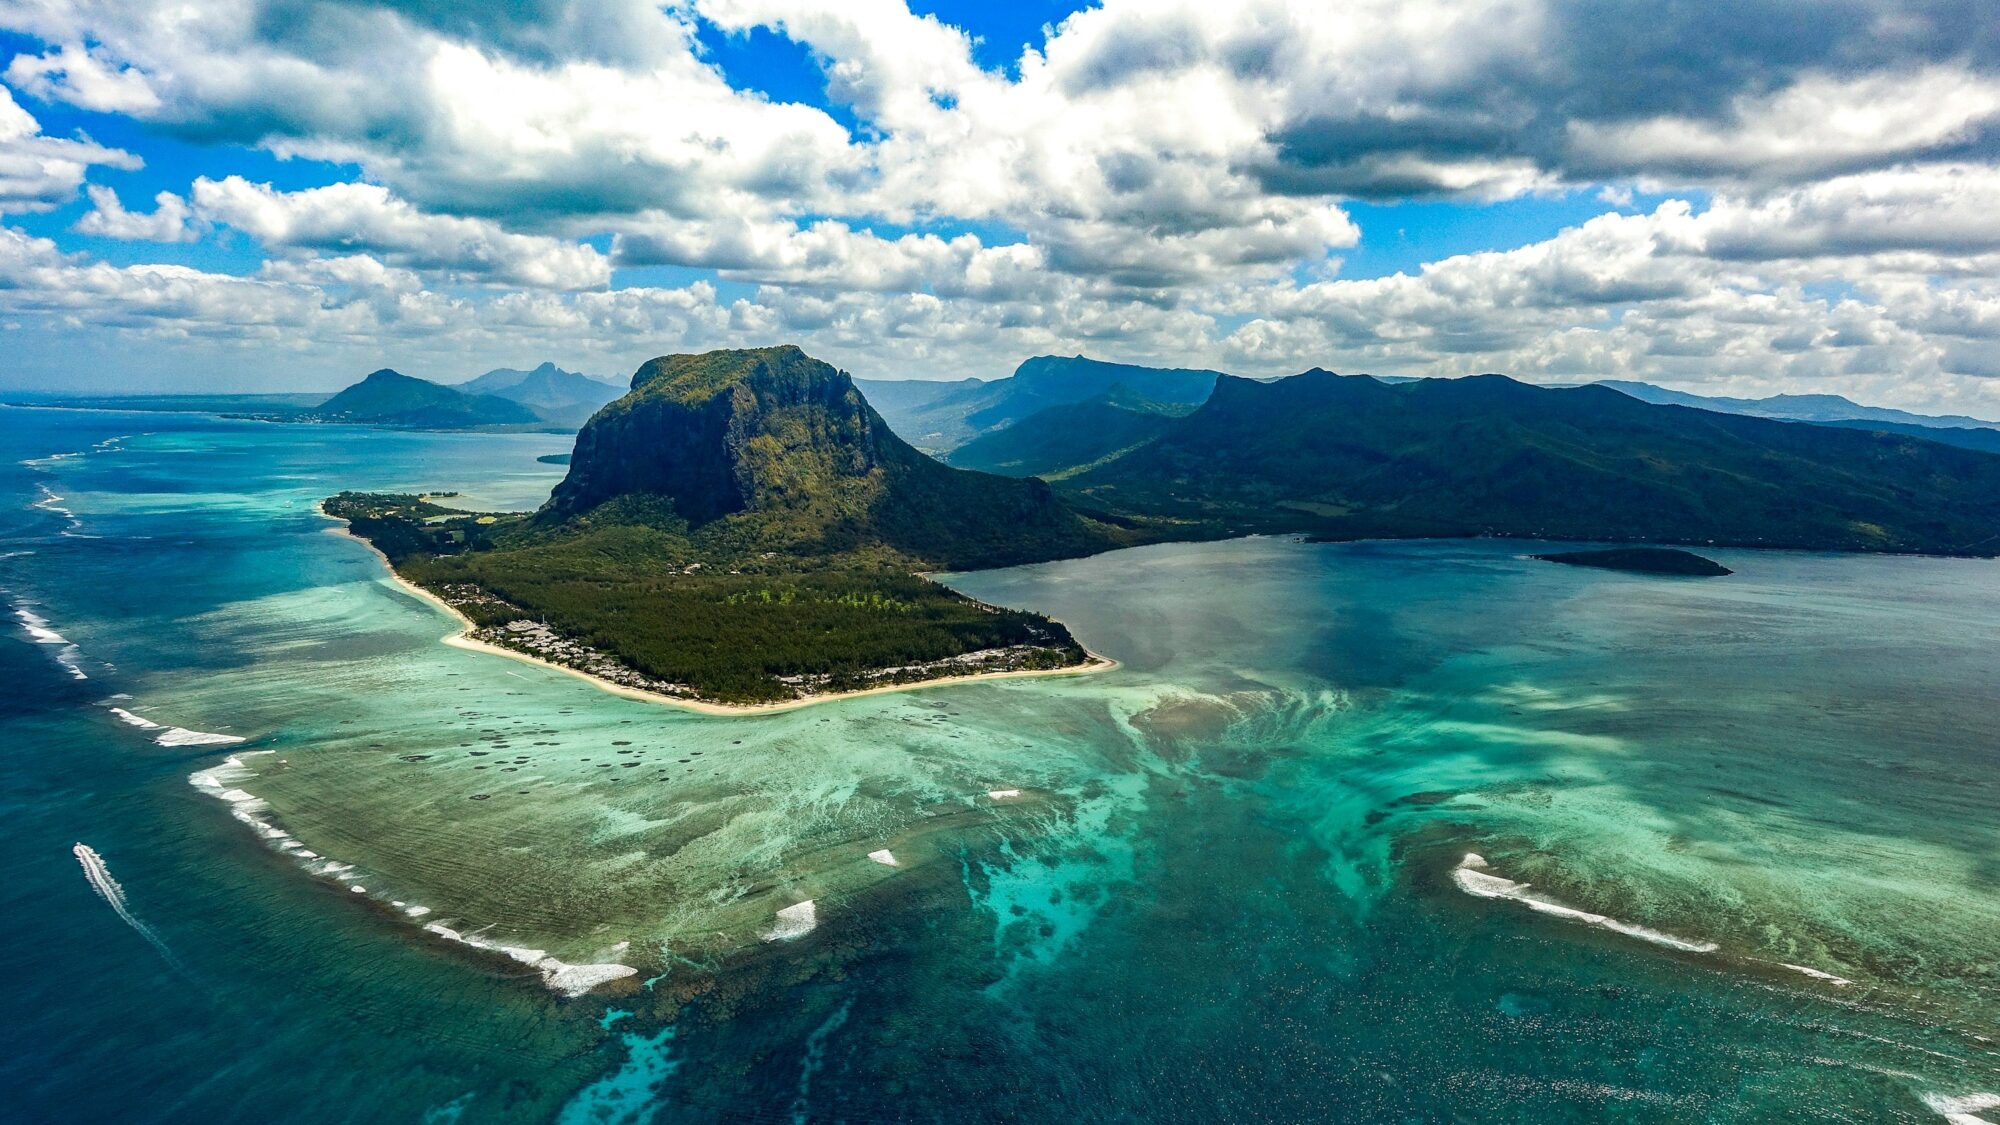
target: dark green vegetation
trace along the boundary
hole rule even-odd
[[[1125,453],[1165,433],[1175,419],[1192,411],[1192,406],[1154,402],[1119,385],[1103,396],[1082,402],[1049,407],[1005,428],[985,434],[948,454],[946,460],[954,466],[1004,475],[1058,480]]]
[[[1684,550],[1644,547],[1631,547],[1538,554],[1530,557],[1540,560],[1567,565],[1654,574],[1709,577],[1726,576],[1734,572],[1709,559]]]
[[[1061,625],[1037,614],[984,606],[925,579],[885,566],[851,565],[799,570],[788,560],[756,560],[730,570],[705,564],[683,525],[664,509],[620,512],[636,522],[591,528],[543,527],[531,516],[490,517],[443,508],[414,496],[344,493],[327,501],[324,508],[388,555],[400,575],[434,593],[473,621],[475,636],[637,688],[707,700],[749,704],[967,673],[1061,668],[1088,659]]]
[[[303,417],[307,420],[443,429],[535,424],[541,421],[534,411],[521,404],[493,396],[472,394],[383,368],[331,397]]]
[[[805,694],[967,673],[1064,667],[1087,658],[1062,626],[1038,615],[981,605],[912,573],[932,568],[976,568],[1084,554],[1136,540],[1128,528],[1084,518],[1057,500],[1048,484],[956,470],[925,457],[891,433],[842,373],[792,347],[665,357],[642,366],[628,395],[598,413],[579,435],[569,474],[540,513],[495,518],[444,510],[417,497],[343,494],[325,506],[389,556],[399,573],[444,598],[480,626],[476,635],[636,687],[732,702],[783,700]]]
[[[1099,398],[1119,389],[1157,403],[1191,407],[1205,401],[1221,373],[1207,370],[1154,368],[1104,362],[1081,357],[1037,356],[1024,361],[1010,378],[988,382],[972,379],[951,383],[861,380],[857,384],[898,433],[928,452],[939,453],[959,447],[981,435],[1013,426],[1048,408]]]
[[[1741,546],[1991,555],[2000,551],[2000,457],[1906,437],[1648,404],[1606,387],[1542,388],[1495,376],[1394,383],[1315,370],[1269,384],[1225,377],[1207,403],[1152,442],[1063,483],[1070,494],[1095,508],[1201,524],[1213,533],[1303,530],[1326,538],[1493,535],[1518,538],[1711,543]]]
[[[1983,427],[1959,426],[1935,426],[1861,419],[1830,419],[1810,423],[1816,425],[1902,435],[1988,453],[2000,453],[2000,429]]]
[[[495,369],[453,388],[466,394],[495,396],[525,406],[543,421],[567,428],[579,428],[596,410],[625,393],[623,386],[560,369],[553,363],[545,362],[531,370]]]

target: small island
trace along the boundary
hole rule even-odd
[[[1624,571],[1638,573],[1703,577],[1727,576],[1734,572],[1712,560],[1685,550],[1648,547],[1628,547],[1531,555],[1534,559],[1567,565]]]
[[[566,466],[571,463],[572,454],[567,452],[537,456],[536,461],[543,464]]]

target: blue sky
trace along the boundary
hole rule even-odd
[[[418,0],[192,0],[177,8],[125,3],[0,7],[0,328],[12,359],[0,385],[52,391],[332,389],[382,364],[445,381],[542,360],[616,376],[661,353],[790,340],[863,376],[1002,376],[1027,355],[1051,352],[1272,375],[1312,367],[1442,375],[1498,370],[1529,379],[1638,378],[1715,394],[1827,391],[1894,405],[1994,414],[2000,349],[2000,31],[1959,0],[1748,0],[1730,7],[1612,0],[1415,0],[926,4],[735,0],[528,0],[482,11]]]

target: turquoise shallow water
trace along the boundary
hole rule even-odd
[[[451,488],[495,509],[536,504],[561,470],[534,462],[563,438],[393,434],[130,415],[0,411],[0,586],[18,615],[0,647],[10,996],[1,1077],[31,1120],[1941,1121],[1978,1112],[2000,1088],[2000,894],[1994,876],[2000,566],[1986,562],[1722,553],[1739,574],[1719,582],[1648,579],[1529,563],[1519,543],[1309,545],[1276,539],[1155,548],[950,580],[981,599],[1053,612],[1123,666],[1110,674],[925,690],[720,720],[617,699],[561,674],[436,643],[449,627],[310,510],[338,487]],[[550,987],[551,962],[632,970],[574,999]]]

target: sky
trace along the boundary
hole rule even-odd
[[[1121,0],[988,4],[853,0],[0,0],[0,388],[101,392],[332,390],[381,365],[445,382],[543,361],[621,379],[652,355],[791,341],[863,378],[997,378],[1031,354],[1067,354],[1267,376],[1313,368],[1400,375],[1508,374],[1545,383],[1629,377],[1709,394],[1841,393],[1865,402],[2000,417],[2000,24],[1987,0]]]

